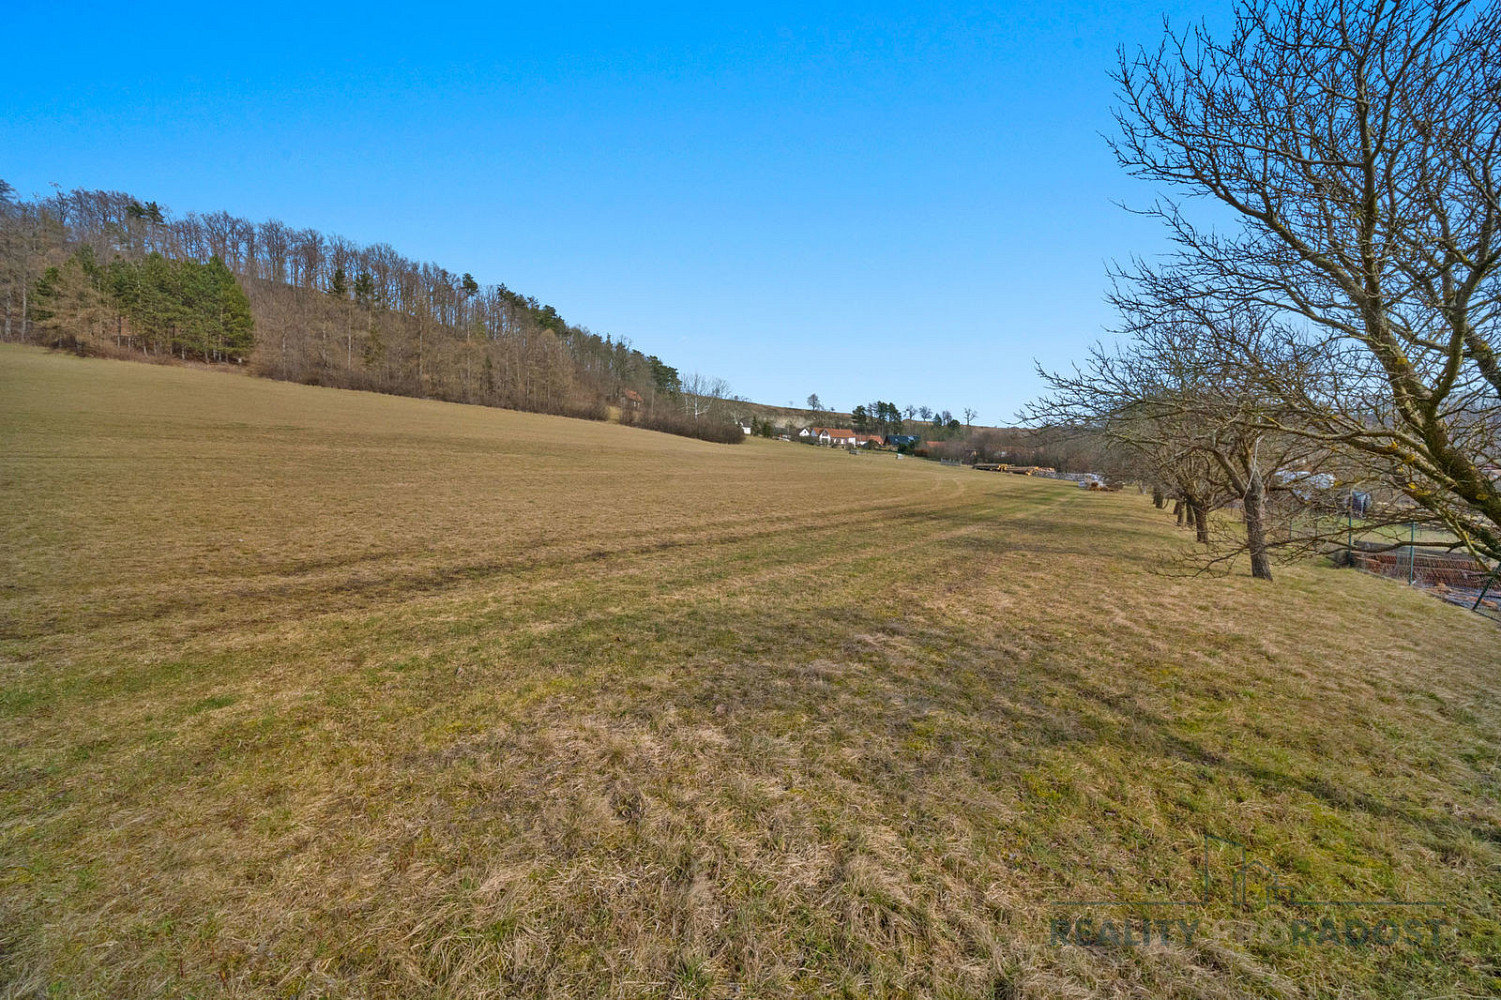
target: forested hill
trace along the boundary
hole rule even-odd
[[[106,355],[165,357],[251,365],[255,372],[272,378],[561,414],[602,417],[609,406],[628,398],[631,420],[682,423],[678,371],[624,343],[565,322],[555,309],[501,285],[482,285],[470,275],[407,259],[387,244],[361,245],[311,229],[293,229],[277,221],[255,223],[223,213],[175,215],[163,207],[119,192],[79,190],[33,201],[16,199],[9,185],[0,180],[0,337]]]

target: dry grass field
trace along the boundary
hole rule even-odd
[[[1501,629],[1390,581],[1310,564],[1281,570],[1277,584],[1160,573],[1182,535],[1141,496],[773,442],[724,447],[617,426],[0,347],[0,997],[1477,997],[1501,993]],[[1437,942],[1354,945],[1212,935],[1112,949],[1050,940],[1060,900],[1193,895],[1204,833],[1234,840],[1312,898],[1433,900],[1445,904]],[[1249,913],[1218,894],[1194,915],[1207,921]],[[1280,920],[1298,908],[1275,903],[1253,919]]]

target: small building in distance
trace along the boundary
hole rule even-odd
[[[902,447],[916,447],[921,441],[920,437],[916,435],[893,434],[885,436],[884,443],[889,446],[901,448]]]
[[[873,434],[855,434],[856,446],[863,447],[879,447],[885,442],[881,435]]]
[[[851,446],[855,444],[856,433],[850,429],[816,427],[812,429],[819,444],[835,447]]]

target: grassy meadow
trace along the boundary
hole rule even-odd
[[[1501,994],[1501,629],[1391,581],[1312,564],[1279,569],[1277,583],[1162,573],[1187,537],[1140,495],[757,440],[726,447],[613,425],[0,347],[0,997],[40,997],[1474,997]],[[1209,935],[1122,949],[1051,941],[1060,900],[1192,895],[1204,833],[1236,841],[1311,898],[1441,900],[1446,926],[1433,944],[1321,946]],[[1244,915],[1217,895],[1202,918]],[[1297,915],[1276,903],[1257,919]]]

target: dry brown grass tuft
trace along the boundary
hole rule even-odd
[[[1389,582],[1309,564],[1269,587],[1238,578],[1184,580],[1153,572],[1181,537],[1140,497],[766,441],[732,449],[616,426],[0,348],[0,941],[3,996],[459,997],[822,996],[1148,997],[1484,995],[1498,991],[1496,914],[1501,856],[1496,627]],[[1059,898],[1192,892],[1202,832],[1236,839],[1312,893],[1448,899],[1453,926],[1437,950],[1269,947],[1219,938],[1117,951],[1050,944],[1048,921]]]

